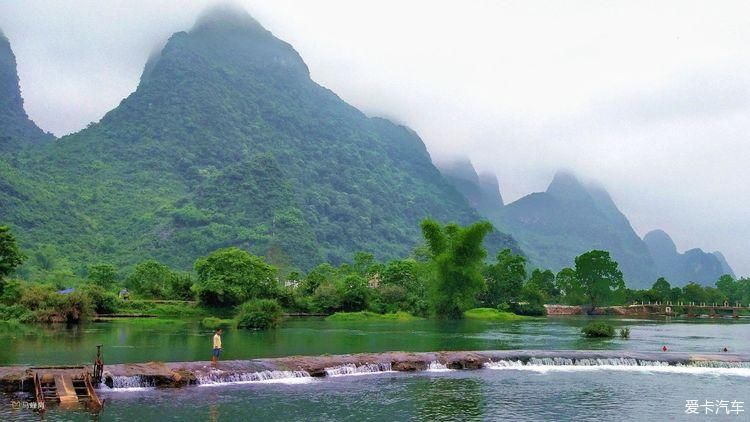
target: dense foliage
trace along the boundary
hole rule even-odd
[[[589,322],[581,331],[583,335],[587,337],[594,338],[607,338],[614,337],[615,333],[615,330],[613,326],[605,322],[601,321]]]
[[[485,236],[493,230],[489,222],[479,222],[466,227],[450,224],[443,226],[433,220],[424,220],[421,225],[424,237],[432,255],[431,264],[435,274],[432,284],[433,305],[437,316],[452,318],[463,318],[463,312],[471,308],[474,304],[477,296],[485,287],[485,282],[482,274],[483,262],[487,252],[482,245]]]
[[[23,263],[25,257],[20,251],[15,239],[8,226],[0,226],[0,294],[3,294],[5,283],[5,277],[14,272],[17,267]]]
[[[592,308],[607,303],[612,296],[613,291],[623,291],[625,287],[622,273],[618,268],[618,263],[611,259],[608,251],[594,250],[583,254],[575,258],[575,270],[577,278]]]
[[[467,224],[480,218],[463,197],[441,177],[417,133],[384,119],[368,117],[310,79],[308,69],[297,52],[246,15],[241,25],[216,19],[205,21],[188,32],[177,32],[146,65],[137,90],[96,123],[73,135],[0,157],[0,217],[22,235],[19,240],[30,256],[20,274],[29,278],[56,276],[63,284],[87,275],[90,264],[105,263],[130,271],[137,263],[152,259],[178,270],[189,270],[196,259],[220,248],[237,247],[263,258],[285,275],[294,271],[308,271],[322,261],[338,265],[350,259],[353,251],[370,250],[381,260],[406,256],[420,241],[419,221],[427,217]],[[492,249],[514,245],[511,238],[495,233],[488,237]]]
[[[260,257],[238,248],[222,248],[196,260],[193,274],[179,272],[155,260],[145,260],[129,272],[107,264],[92,265],[87,278],[59,278],[53,275],[29,280],[12,273],[6,276],[0,300],[0,319],[13,322],[55,322],[76,323],[95,314],[127,313],[203,318],[203,325],[210,328],[235,324],[255,328],[275,326],[280,313],[338,314],[331,321],[358,321],[380,319],[405,321],[418,317],[474,318],[511,321],[514,315],[541,316],[546,314],[545,304],[588,305],[592,311],[606,305],[652,302],[669,303],[676,307],[691,303],[750,303],[750,279],[722,276],[713,288],[690,283],[683,287],[672,287],[666,279],[660,278],[648,290],[632,290],[624,288],[615,262],[603,251],[591,251],[576,258],[576,269],[565,268],[556,275],[550,271],[534,269],[528,278],[524,259],[508,250],[500,251],[495,262],[482,262],[485,254],[480,237],[489,230],[486,221],[463,227],[455,224],[444,225],[426,219],[423,225],[426,244],[414,249],[408,257],[383,263],[369,253],[357,252],[351,261],[337,266],[326,263],[319,265],[306,274],[296,272],[282,274]],[[18,248],[6,248],[16,254],[23,254]],[[12,233],[5,230],[5,239],[13,239]],[[129,295],[121,296],[123,288],[130,289]],[[487,306],[489,299],[497,305]]]
[[[254,299],[242,304],[239,309],[236,319],[238,328],[257,329],[266,329],[276,327],[280,322],[284,313],[278,302],[272,299]]]
[[[200,301],[207,305],[214,306],[233,306],[254,298],[269,297],[275,296],[277,287],[275,276],[276,269],[266,263],[260,258],[240,249],[232,247],[218,250],[205,257],[198,259],[195,264],[195,270],[197,274],[197,281],[195,285],[195,290]]]

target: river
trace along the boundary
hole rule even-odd
[[[263,382],[209,385],[170,390],[142,389],[101,390],[107,404],[99,415],[50,409],[45,416],[46,420],[317,420],[606,420],[750,420],[750,368],[725,369],[624,366],[571,367],[530,365],[523,367],[499,367],[475,371],[451,371],[441,370],[413,373],[385,372],[356,376],[270,380]],[[288,320],[281,328],[268,332],[226,330],[224,337],[225,359],[388,351],[485,350],[508,349],[658,351],[664,344],[672,351],[717,353],[726,346],[731,352],[750,353],[750,326],[747,319],[696,320],[608,319],[614,325],[631,327],[631,339],[590,340],[580,337],[580,328],[589,320],[584,316],[506,323],[475,321],[444,322],[432,321],[394,322],[330,322],[314,319]],[[211,330],[202,329],[197,322],[152,320],[132,320],[89,324],[78,327],[41,328],[1,333],[0,364],[69,364],[90,362],[97,344],[104,344],[105,363],[208,360]],[[15,398],[5,395],[0,410],[1,420],[24,420],[35,415],[26,409],[11,409],[9,402]],[[699,415],[685,413],[690,399],[700,401]]]

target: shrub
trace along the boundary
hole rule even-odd
[[[210,329],[215,330],[219,328],[224,328],[228,327],[232,325],[234,321],[230,319],[223,319],[215,317],[205,317],[201,322],[202,327]]]
[[[494,308],[475,308],[466,311],[464,315],[467,319],[497,321],[519,321],[529,319],[523,316],[512,313],[500,311]]]
[[[547,312],[546,308],[542,304],[524,303],[511,303],[509,306],[510,311],[517,315],[534,316],[546,316]]]
[[[63,295],[56,292],[49,286],[37,285],[30,285],[22,294],[21,301],[21,305],[34,312],[34,319],[39,322],[47,322],[58,323],[62,322],[71,323],[76,323],[85,319],[93,313],[93,307],[91,299],[88,295],[80,291],[75,291],[71,293]]]
[[[33,320],[33,315],[28,309],[23,306],[18,304],[14,305],[8,305],[0,304],[0,321],[9,321],[13,320],[18,321],[24,321]]]
[[[257,329],[265,329],[272,328],[278,325],[283,316],[283,310],[276,300],[270,299],[254,299],[244,303],[239,307],[239,311],[236,318],[238,328]]]
[[[38,284],[31,284],[21,293],[20,304],[29,310],[34,311],[45,308],[53,307],[55,304],[54,295],[56,294],[52,287],[48,285]]]
[[[622,338],[629,338],[630,334],[630,328],[626,327],[619,329],[619,336]]]
[[[97,285],[101,286],[105,288],[111,287],[116,281],[117,275],[114,266],[107,264],[97,264],[89,267],[88,272],[88,277],[89,281]]]
[[[341,309],[341,299],[339,291],[333,283],[325,283],[318,286],[315,290],[311,299],[314,309],[319,312],[326,313],[331,313]]]
[[[341,299],[341,306],[344,311],[354,312],[366,309],[369,297],[369,288],[367,282],[363,277],[356,275],[350,275],[345,279],[343,283],[338,289],[343,290],[340,295]]]
[[[143,297],[158,298],[167,298],[166,292],[170,279],[174,275],[170,268],[154,260],[147,260],[136,265],[135,269],[127,278],[125,284],[129,289]]]
[[[591,338],[610,338],[615,335],[615,331],[614,327],[607,323],[600,321],[596,321],[588,324],[581,330],[584,336]]]
[[[2,303],[10,305],[19,303],[22,293],[22,287],[20,283],[16,280],[7,280],[2,290],[2,294],[0,296],[0,303]]]
[[[120,300],[116,294],[107,291],[99,285],[89,285],[84,288],[83,292],[90,298],[94,311],[99,314],[109,314],[118,312]]]

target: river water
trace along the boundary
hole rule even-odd
[[[307,377],[197,386],[175,390],[158,390],[149,388],[102,390],[101,395],[107,402],[99,415],[50,409],[44,420],[311,420],[629,420],[750,420],[750,368],[719,368],[619,366],[519,365],[502,364],[476,371],[449,371],[435,366],[432,371],[413,373],[382,372],[315,379]],[[319,320],[292,320],[270,333],[228,330],[224,335],[225,359],[243,359],[300,354],[332,354],[402,350],[415,351],[505,349],[587,350],[594,349],[656,351],[666,344],[671,351],[717,352],[726,346],[732,352],[750,353],[750,325],[747,320],[678,320],[610,319],[614,325],[631,327],[631,339],[585,340],[578,333],[588,318],[573,317],[511,323],[464,321],[450,323],[431,321],[373,323],[336,323]],[[197,323],[138,320],[97,323],[75,328],[44,329],[0,334],[4,346],[0,351],[1,364],[86,363],[96,344],[104,344],[105,363],[152,361],[207,360],[210,346],[210,330],[201,329]],[[12,409],[9,402],[20,398],[5,395],[0,402],[0,420],[40,419],[29,409]],[[698,415],[686,413],[692,406],[688,400],[699,401]]]
[[[596,349],[658,351],[664,345],[676,352],[717,352],[726,347],[731,351],[750,352],[750,319],[693,320],[605,319],[617,327],[630,327],[631,339],[596,340],[581,338],[580,329],[591,319],[584,317],[559,317],[512,323],[497,323],[481,321],[443,321],[423,320],[408,322],[329,322],[318,319],[299,319],[286,321],[279,329],[263,332],[228,329],[223,336],[223,359],[247,359],[265,357],[392,351],[493,350],[514,349],[577,350]],[[104,344],[104,363],[124,363],[154,361],[190,361],[210,359],[212,330],[202,329],[198,322],[139,319],[87,324],[68,328],[62,326],[53,328],[40,326],[25,330],[0,333],[0,365],[23,364],[33,365],[52,364],[79,364],[92,362],[97,344]]]

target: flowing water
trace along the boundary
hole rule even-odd
[[[591,319],[584,317],[562,317],[511,323],[497,323],[481,321],[439,321],[425,320],[406,322],[329,322],[318,319],[299,319],[286,321],[279,329],[265,332],[227,329],[222,338],[224,349],[221,359],[247,359],[265,357],[392,351],[484,350],[524,349],[569,350],[597,349],[659,351],[664,344],[672,351],[701,352],[717,352],[726,347],[731,351],[750,352],[750,319],[681,320],[607,319],[614,326],[631,328],[630,339],[591,340],[580,337],[580,328]],[[212,331],[201,328],[197,321],[172,321],[141,319],[94,323],[67,328],[63,326],[52,328],[40,326],[20,331],[0,332],[0,365],[23,364],[33,365],[91,363],[98,343],[103,345],[105,363],[209,360]]]
[[[425,371],[414,373],[393,372],[389,365],[347,365],[326,369],[327,378],[313,378],[303,371],[268,371],[245,374],[233,374],[214,371],[198,380],[198,386],[172,390],[155,389],[136,377],[115,379],[115,389],[102,388],[100,395],[107,400],[100,414],[49,409],[44,420],[285,420],[520,420],[750,420],[750,365],[744,364],[711,363],[671,366],[659,361],[646,362],[629,359],[568,359],[563,351],[558,358],[490,362],[480,371],[454,371],[439,362],[432,362]],[[589,340],[580,337],[580,328],[588,319],[575,317],[513,323],[417,321],[413,322],[337,323],[315,320],[291,320],[275,332],[226,331],[223,340],[227,360],[302,354],[306,355],[400,350],[419,351],[452,350],[513,349],[579,350],[590,349],[657,351],[665,344],[673,351],[717,352],[726,346],[732,352],[750,353],[750,325],[747,320],[675,320],[611,319],[612,324],[631,327],[631,339]],[[193,322],[138,321],[98,323],[74,328],[43,329],[1,334],[0,364],[20,364],[84,363],[96,344],[104,344],[105,362],[207,360],[211,333]],[[0,420],[40,419],[32,410],[12,408],[11,402],[22,398],[6,395],[0,398]],[[699,415],[686,413],[688,400],[700,402]]]

